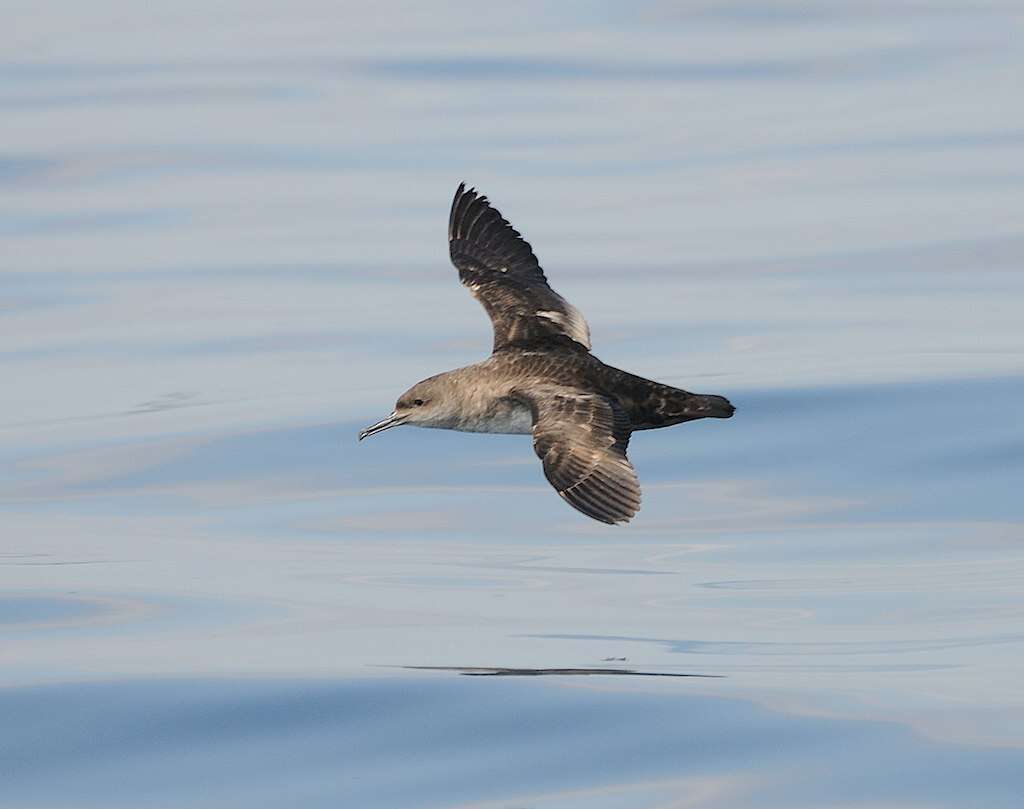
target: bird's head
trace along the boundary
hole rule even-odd
[[[450,427],[455,422],[456,414],[450,397],[445,395],[449,386],[443,374],[420,381],[398,397],[394,410],[385,418],[361,431],[358,436],[359,440],[391,428],[407,424],[422,427]]]

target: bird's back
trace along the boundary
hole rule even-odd
[[[497,353],[489,360],[513,380],[531,384],[553,384],[601,394],[614,401],[629,420],[632,430],[655,429],[705,417],[728,418],[735,412],[728,400],[721,396],[697,394],[644,378],[605,364],[589,352],[572,345],[544,346],[529,350],[511,350]]]

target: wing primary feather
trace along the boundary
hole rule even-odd
[[[467,210],[477,198],[475,190],[471,188],[467,191],[464,182],[457,193],[452,209],[449,232],[450,239],[462,238],[462,222]]]
[[[465,183],[461,181],[455,193],[452,204],[449,217],[448,235],[450,240],[456,237],[456,226],[458,210],[465,191]]]
[[[467,209],[465,226],[463,230],[463,238],[469,241],[476,241],[475,228],[482,217],[484,217],[488,210],[486,197],[479,197]]]

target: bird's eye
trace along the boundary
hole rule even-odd
[[[423,405],[424,404],[424,400],[418,398],[414,400],[413,404],[418,407]]]

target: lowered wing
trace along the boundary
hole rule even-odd
[[[611,400],[599,395],[562,387],[547,386],[515,393],[517,397],[528,403],[534,415],[533,438],[535,451],[542,461],[545,476],[561,497],[577,510],[597,520],[611,524],[628,522],[640,508],[640,488],[635,471],[626,455],[630,432],[628,419]]]

